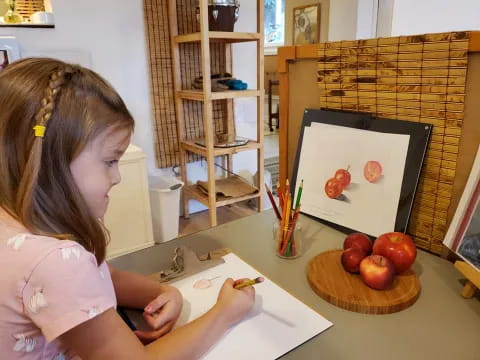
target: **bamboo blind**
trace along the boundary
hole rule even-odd
[[[176,124],[174,94],[172,72],[173,67],[171,53],[167,0],[144,0],[144,11],[149,52],[154,124],[156,158],[158,167],[164,168],[179,164],[179,148]],[[191,89],[193,80],[197,77],[202,75],[201,66],[201,49],[199,43],[186,43],[180,45],[180,61],[182,89]],[[203,116],[203,104],[198,101],[184,101],[184,132],[187,140],[204,137]],[[196,18],[196,8],[197,4],[195,0],[177,0],[178,28],[179,34],[185,34],[199,31],[199,24]],[[225,44],[210,44],[212,74],[225,72],[226,67]],[[215,133],[226,133],[227,105],[226,101],[214,101],[212,105]],[[199,160],[200,156],[189,153],[189,161]]]
[[[15,5],[15,11],[20,14],[24,17],[24,19],[28,20],[33,13],[40,11],[45,11],[45,9],[44,0],[16,0]]]
[[[321,106],[325,108],[353,111],[367,112],[379,117],[433,124],[433,129],[408,230],[415,240],[418,246],[436,253],[441,253],[443,249],[442,242],[446,234],[447,214],[451,201],[464,112],[465,90],[469,41],[469,32],[456,32],[415,36],[406,36],[353,41],[345,41],[319,44],[318,79]]]

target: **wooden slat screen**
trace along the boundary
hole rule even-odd
[[[422,172],[408,231],[420,247],[440,254],[443,250],[442,242],[446,234],[447,214],[451,201],[464,114],[464,107],[469,39],[469,32],[448,33],[373,39],[369,40],[345,41],[319,44],[318,57],[318,84],[321,94],[320,105],[325,108],[367,112],[379,117],[433,124],[433,131]]]
[[[15,5],[15,9],[17,13],[21,14],[24,18],[25,20],[29,20],[30,16],[34,13],[40,11],[45,11],[45,9],[44,0],[16,0]]]
[[[179,157],[172,72],[173,64],[172,64],[168,18],[167,0],[144,0],[144,10],[149,53],[155,137],[155,143],[157,166],[163,168],[178,165]],[[180,60],[182,89],[191,89],[192,80],[201,75],[201,58],[200,44],[194,43],[188,43],[180,45]],[[184,113],[185,135],[187,139],[195,139],[203,136],[203,106],[201,102],[195,101],[184,101]],[[185,34],[199,31],[199,24],[196,19],[196,10],[197,2],[193,0],[177,0],[178,26],[179,34]],[[226,72],[225,44],[210,44],[211,52],[211,73]],[[216,133],[226,133],[227,101],[214,101],[213,106],[214,125]],[[201,159],[197,155],[189,154],[189,161],[195,161]]]

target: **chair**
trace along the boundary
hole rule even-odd
[[[274,86],[278,86],[280,81],[276,80],[268,80],[268,118],[269,130],[273,132],[273,127],[272,120],[275,119],[277,120],[276,128],[279,129],[279,104],[277,107],[277,111],[273,113],[272,104],[272,87]]]

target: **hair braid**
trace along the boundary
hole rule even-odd
[[[46,126],[51,116],[54,109],[56,96],[63,84],[66,82],[67,74],[71,75],[74,71],[72,67],[69,66],[54,72],[50,77],[48,86],[45,91],[45,95],[41,102],[41,107],[35,116],[36,124]]]
[[[37,184],[42,154],[43,136],[35,136],[27,160],[24,173],[21,178],[15,204],[17,213],[20,219],[27,228],[32,228],[35,220],[31,217],[32,213],[31,208],[33,205],[32,198],[36,182]],[[67,73],[69,78],[74,73],[74,69],[70,66],[66,66],[55,71],[51,74],[47,88],[45,90],[45,94],[40,104],[40,108],[35,116],[36,125],[46,126],[54,111],[55,107],[55,100],[61,88],[65,83],[67,79]],[[33,130],[31,135],[34,136]]]

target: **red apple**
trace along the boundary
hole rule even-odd
[[[342,252],[341,259],[341,263],[345,270],[351,273],[358,273],[360,270],[359,266],[361,262],[367,255],[361,248],[355,247],[351,247]]]
[[[377,161],[367,161],[367,162],[364,167],[364,175],[365,179],[371,183],[374,183],[379,180],[382,174],[382,168],[381,164]]]
[[[331,178],[326,182],[325,187],[325,192],[328,197],[332,199],[336,199],[338,197],[342,194],[344,188],[341,182],[335,178]]]
[[[379,236],[375,241],[373,247],[373,253],[387,257],[392,262],[395,267],[396,273],[400,274],[408,270],[415,260],[417,252],[416,247],[412,239],[406,234],[398,232],[390,232]]]
[[[368,236],[362,233],[352,233],[347,236],[344,241],[343,246],[344,250],[349,248],[356,247],[361,248],[368,256],[372,251],[372,244]]]
[[[393,265],[391,261],[385,257],[380,255],[371,255],[366,257],[361,261],[360,266],[360,275],[365,284],[374,289],[379,290],[383,290],[388,288],[392,285],[394,278],[395,270]]]
[[[351,175],[348,170],[349,169],[338,169],[335,173],[334,178],[340,181],[344,187],[346,187],[350,184],[351,180]]]

